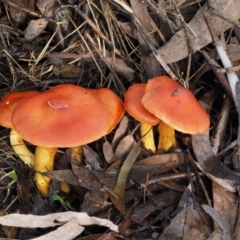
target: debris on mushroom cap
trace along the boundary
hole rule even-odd
[[[108,101],[102,101],[97,93],[98,90],[91,90],[69,84],[64,85],[59,85],[47,91],[22,101],[15,108],[13,112],[12,121],[15,128],[22,136],[26,140],[38,146],[53,147],[72,147],[89,143],[96,140],[105,135],[119,122],[124,113],[124,106],[122,100],[118,97],[109,89],[104,90],[105,93],[110,92]],[[106,106],[108,102],[112,106],[110,107]],[[115,98],[110,98],[111,94]],[[112,103],[117,100],[117,104]],[[122,104],[122,108],[118,106]],[[114,117],[116,113],[118,117]]]
[[[145,123],[151,125],[151,126],[156,125],[160,122],[159,118],[158,118],[148,111],[143,105],[141,101],[142,98],[145,92],[146,85],[145,83],[141,83],[139,84],[135,84],[130,87],[129,88],[125,94],[124,99],[126,111],[133,117],[140,122]]]
[[[191,91],[185,88],[175,81],[168,77],[164,76],[160,76],[149,80],[146,87],[145,93],[142,99],[142,103],[150,112],[175,129],[184,133],[195,134],[203,133],[209,129],[210,124],[210,120],[208,115],[199,103],[191,92]]]
[[[13,110],[18,103],[25,98],[27,98],[34,95],[39,94],[38,92],[34,91],[27,91],[23,92],[12,92],[6,95],[1,99],[0,104],[0,125],[1,125],[7,128],[13,128],[11,120]]]

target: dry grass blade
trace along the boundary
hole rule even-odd
[[[153,42],[151,38],[145,32],[141,22],[138,18],[133,12],[133,11],[128,5],[121,1],[115,0],[113,0],[114,2],[118,4],[126,10],[131,17],[131,19],[137,29],[137,30],[141,36],[147,44],[153,54],[157,60],[165,70],[170,76],[171,78],[176,80],[177,78],[176,76],[168,66],[160,55],[155,47]]]

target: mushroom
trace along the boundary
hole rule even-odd
[[[176,130],[184,133],[193,134],[198,134],[203,133],[209,129],[210,124],[210,120],[208,115],[192,93],[191,91],[185,88],[178,83],[172,79],[166,76],[159,76],[149,80],[146,86],[146,89],[142,101],[143,106],[150,112],[160,119],[165,123]]]
[[[160,134],[159,137],[158,149],[162,149],[167,150],[171,147],[176,146],[175,135],[175,131],[154,115],[147,110],[143,105],[141,101],[143,96],[145,92],[146,86],[148,84],[142,83],[138,84],[135,84],[130,87],[125,94],[125,107],[128,113],[137,120],[141,122],[140,129],[140,133],[142,137],[142,143],[145,149],[149,150],[154,153],[156,153],[156,149],[154,141],[153,131],[152,126],[159,124],[158,125],[158,130]]]
[[[144,83],[138,83],[140,84],[135,84],[130,87],[129,87],[124,96],[125,108],[126,110],[130,115],[141,123],[140,128],[140,132],[142,139],[142,143],[145,149],[149,150],[154,153],[156,153],[156,149],[154,141],[153,131],[152,126],[159,124],[160,120],[155,116],[151,113],[142,105],[141,100],[145,92],[146,84]]]
[[[49,185],[50,179],[41,175],[41,172],[53,170],[54,156],[58,147],[74,147],[90,143],[98,139],[112,131],[112,130],[121,119],[125,111],[123,102],[115,93],[108,89],[91,90],[69,84],[64,85],[59,85],[45,92],[22,101],[16,107],[13,112],[12,121],[15,128],[26,140],[36,145],[35,163],[34,168],[36,171],[35,177],[38,188],[43,195],[47,196],[49,191]]]
[[[38,92],[32,91],[27,91],[23,92],[12,92],[6,95],[1,99],[0,104],[0,124],[4,127],[9,128],[11,129],[10,134],[10,142],[13,149],[22,161],[30,167],[33,167],[34,163],[34,156],[29,150],[26,146],[23,140],[23,139],[14,128],[11,121],[12,113],[16,105],[22,100],[31,96],[38,94]]]

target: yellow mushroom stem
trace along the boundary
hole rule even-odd
[[[175,147],[176,146],[175,131],[174,129],[164,122],[162,120],[158,126],[159,135],[159,139],[158,150],[162,151],[168,151],[171,147]]]
[[[50,148],[39,146],[37,146],[35,154],[34,169],[36,173],[35,174],[35,180],[38,188],[42,195],[47,196],[49,195],[49,183],[51,180],[51,178],[46,177],[41,174],[41,172],[43,172],[52,171],[54,167],[54,158],[57,151],[57,148]]]
[[[35,169],[35,179],[37,186],[39,190],[42,195],[47,196],[49,195],[49,184],[51,180],[51,178],[42,175],[41,172],[53,171],[54,167],[54,158],[57,151],[57,148],[51,148],[39,146],[37,146],[35,154],[34,171]],[[71,156],[74,160],[82,162],[83,160],[83,154],[81,146],[77,146],[79,147],[75,147],[71,148]],[[60,188],[62,191],[67,193],[70,192],[70,185],[64,182],[60,182]]]
[[[152,153],[156,153],[156,149],[154,141],[154,136],[152,126],[148,124],[142,123],[141,122],[140,128],[140,132],[142,139],[142,144],[144,148],[152,152]]]
[[[16,130],[12,129],[11,128],[10,137],[10,142],[12,147],[15,152],[23,162],[27,165],[32,168],[34,165],[34,156],[29,150],[26,146],[22,138]]]
[[[76,146],[78,147],[72,147],[71,150],[71,161],[73,161],[77,163],[82,163],[84,159],[83,151],[81,146]]]
[[[69,184],[63,181],[62,180],[59,184],[59,186],[62,192],[69,193],[71,190],[71,188]]]

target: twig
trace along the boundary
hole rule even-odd
[[[219,68],[217,71],[221,73],[227,73],[228,74],[233,72],[238,71],[240,70],[240,65],[236,66],[234,66],[230,68]]]
[[[233,66],[221,42],[218,37],[210,18],[206,17],[205,18],[206,22],[208,26],[210,33],[215,44],[216,49],[224,67],[226,68],[230,68],[233,67]],[[239,79],[235,72],[234,72],[227,74],[228,80],[232,93],[235,105],[236,105],[236,108],[239,108],[237,107],[238,101],[237,103],[236,88],[236,84],[239,80]]]
[[[188,152],[188,156],[189,164],[190,162],[192,166],[194,170],[194,171],[196,174],[198,178],[200,184],[202,188],[207,201],[209,206],[212,206],[212,202],[209,196],[208,192],[205,187],[205,184],[204,184],[200,175],[196,167],[195,162],[191,156],[189,150]]]
[[[232,92],[227,79],[225,75],[222,73],[218,71],[218,67],[220,67],[220,65],[213,59],[208,55],[208,53],[203,50],[202,53],[203,56],[209,65],[216,77],[221,84],[224,88],[230,98],[233,100],[233,97]]]

